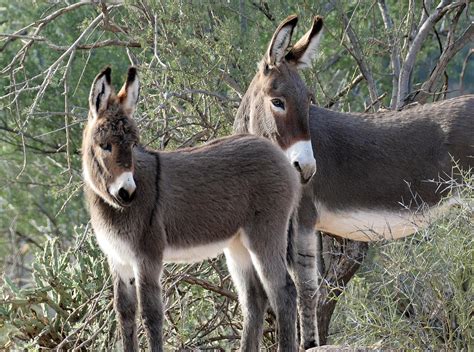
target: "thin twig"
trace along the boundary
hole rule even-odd
[[[326,103],[324,107],[327,108],[331,108],[340,98],[344,96],[362,81],[364,77],[362,74],[360,74],[354,78],[349,84],[336,94],[336,96],[332,98]]]

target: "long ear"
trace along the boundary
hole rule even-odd
[[[100,73],[96,77],[92,85],[89,97],[89,105],[92,118],[96,119],[107,107],[108,101],[110,97],[112,92],[111,79],[111,68],[107,67]]]
[[[284,20],[279,26],[276,30],[269,45],[266,55],[265,59],[267,64],[272,66],[278,64],[282,60],[285,55],[286,50],[289,46],[294,29],[298,21],[298,17],[295,15],[291,15]]]
[[[316,55],[317,50],[319,46],[320,40],[322,35],[323,21],[322,17],[316,15],[313,20],[312,28],[297,42],[286,56],[286,60],[295,62],[299,69],[310,67],[312,61]]]
[[[131,117],[133,114],[136,108],[139,96],[139,81],[136,68],[132,66],[128,70],[127,79],[123,86],[117,95],[122,105],[125,112]]]

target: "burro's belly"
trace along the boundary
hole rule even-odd
[[[117,235],[99,223],[94,226],[94,230],[99,245],[104,254],[108,257],[110,263],[122,278],[124,281],[134,277],[134,270],[137,270],[137,263],[139,258],[139,254],[135,252],[132,246],[125,241],[120,239]],[[237,232],[224,240],[218,241],[211,241],[206,244],[193,245],[191,244],[185,247],[175,247],[167,245],[163,252],[163,261],[173,263],[193,263],[216,257],[222,253],[234,239],[239,238],[241,232]]]
[[[426,227],[435,220],[444,214],[452,205],[456,204],[459,200],[455,198],[451,198],[442,203],[433,207],[423,206],[415,211],[403,209],[399,211],[376,210],[370,209],[346,209],[338,211],[330,210],[323,205],[317,203],[318,215],[318,219],[315,226],[317,230],[325,232],[345,238],[360,241],[370,241],[399,239],[410,235]]]
[[[165,262],[176,263],[192,263],[216,257],[222,253],[232,240],[232,237],[223,241],[212,242],[208,244],[191,246],[189,247],[180,248],[168,246],[165,249],[163,255],[163,259]]]

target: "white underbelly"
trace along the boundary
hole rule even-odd
[[[212,242],[208,244],[182,248],[169,246],[166,247],[163,253],[163,261],[177,263],[189,263],[198,262],[207,259],[216,257],[221,254],[230,243],[235,235],[223,241]],[[96,226],[94,229],[100,248],[113,264],[124,267],[134,267],[136,262],[136,256],[129,244],[110,233],[106,228]]]
[[[427,226],[433,221],[447,211],[451,205],[455,204],[459,200],[452,198],[441,204],[430,208],[422,209],[416,212],[405,210],[401,210],[398,212],[370,210],[355,210],[333,211],[329,210],[323,205],[317,203],[318,215],[318,219],[315,226],[317,230],[333,234],[348,239],[360,241],[371,241],[396,239],[408,236],[422,229]]]
[[[223,241],[215,242],[204,245],[195,246],[186,248],[166,247],[164,251],[163,258],[164,262],[181,263],[191,263],[200,261],[216,257],[221,254],[224,250],[230,243],[233,237]]]

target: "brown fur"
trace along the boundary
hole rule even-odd
[[[91,113],[83,137],[83,161],[86,178],[85,190],[93,227],[101,247],[108,258],[114,277],[115,310],[121,327],[124,350],[137,350],[135,315],[137,304],[142,317],[151,351],[163,350],[162,332],[163,316],[160,282],[163,261],[170,258],[180,260],[178,251],[190,251],[182,259],[187,261],[200,260],[216,253],[200,253],[194,249],[215,244],[225,247],[228,265],[237,288],[244,315],[244,327],[241,349],[247,351],[257,351],[263,330],[263,317],[268,300],[276,313],[279,333],[279,350],[284,351],[296,351],[296,294],[293,282],[286,268],[288,221],[300,194],[298,177],[282,152],[268,141],[252,136],[233,136],[215,141],[205,146],[169,152],[157,152],[137,145],[139,139],[137,129],[128,111],[135,106],[123,106],[124,102],[108,90],[110,70],[98,75],[92,87],[90,102]],[[123,170],[132,171],[136,187],[133,201],[125,206],[108,192],[108,187]],[[136,74],[130,74],[121,97],[139,95],[134,91]],[[111,152],[102,150],[101,145],[111,143]],[[106,109],[100,109],[104,105],[101,99],[107,99]]]

